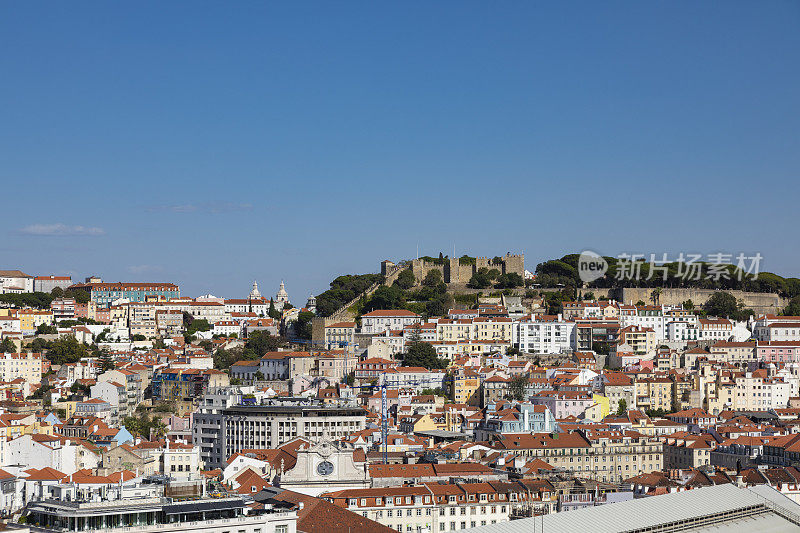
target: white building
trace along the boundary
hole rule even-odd
[[[754,323],[753,332],[753,336],[760,341],[800,341],[800,317],[788,316],[783,316],[767,315],[761,317]]]
[[[536,318],[529,316],[514,324],[512,342],[520,351],[530,353],[544,353],[555,354],[569,352],[575,348],[575,322],[564,320],[563,315],[548,315]]]
[[[722,318],[704,319],[699,319],[700,336],[700,340],[723,341],[729,341],[733,333],[733,325],[731,321],[727,319]]]
[[[9,293],[26,293],[33,292],[34,286],[34,278],[19,270],[0,270],[0,294]]]
[[[72,285],[72,281],[70,276],[56,276],[51,274],[47,276],[37,276],[33,281],[33,288],[34,292],[41,292],[50,293],[54,288],[58,287],[62,289],[65,289]]]
[[[233,335],[241,336],[241,322],[230,320],[225,320],[214,323],[213,330],[213,335],[221,335],[227,337]]]
[[[8,382],[18,378],[22,378],[30,384],[37,384],[41,382],[42,368],[42,361],[41,354],[25,353],[2,353],[0,356],[0,380]]]
[[[407,326],[420,322],[421,318],[418,314],[405,310],[376,310],[362,315],[362,333],[375,334],[381,334],[388,330],[402,330]]]

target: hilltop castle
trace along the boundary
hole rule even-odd
[[[484,257],[470,258],[451,258],[433,259],[421,258],[410,261],[409,265],[416,279],[420,282],[430,270],[438,270],[442,272],[443,282],[450,284],[466,284],[477,270],[483,267],[497,269],[503,274],[516,273],[524,278],[524,254],[509,254],[493,258]],[[386,276],[396,269],[396,264],[387,260],[381,263],[381,273]]]

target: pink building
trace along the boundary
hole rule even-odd
[[[595,403],[591,396],[581,391],[542,391],[531,397],[531,402],[535,405],[545,405],[555,417],[557,419],[562,419],[571,416],[581,418],[585,411]]]
[[[771,362],[800,362],[800,342],[796,341],[759,341],[756,346],[756,356],[758,361]]]

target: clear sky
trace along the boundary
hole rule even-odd
[[[399,260],[421,254],[493,255],[524,251],[530,270],[541,260],[588,248],[610,256],[623,252],[761,252],[765,269],[786,275],[800,275],[800,239],[797,235],[800,150],[800,7],[797,1],[651,2],[156,2],[4,2],[0,8],[0,179],[4,222],[0,231],[0,269],[19,268],[31,274],[101,275],[107,281],[174,281],[189,295],[244,296],[255,278],[265,293],[274,293],[281,278],[297,305],[341,273],[376,272],[381,258]]]

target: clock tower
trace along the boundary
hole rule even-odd
[[[317,496],[324,492],[356,488],[368,488],[370,484],[365,459],[361,451],[356,450],[352,445],[338,441],[323,440],[307,447],[303,446],[296,451],[297,459],[295,466],[290,470],[279,475],[276,485],[282,488],[313,496]],[[354,453],[361,456],[358,460],[354,457]]]

